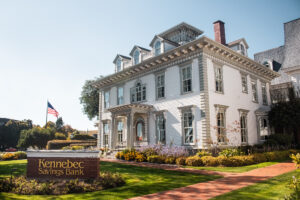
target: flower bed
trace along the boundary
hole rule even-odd
[[[1,154],[0,155],[0,160],[11,160],[26,159],[27,157],[27,156],[26,152],[20,151],[16,152],[8,152]]]
[[[5,179],[0,179],[0,192],[9,192],[18,194],[29,195],[58,195],[74,193],[79,193],[97,191],[105,189],[112,188],[124,185],[125,183],[124,179],[120,175],[116,173],[115,174],[109,173],[100,173],[99,179],[91,180],[87,180],[85,181],[76,179],[74,180],[56,180],[44,181],[32,179],[26,179],[26,177],[22,176],[10,179],[9,178]]]
[[[169,147],[158,145],[153,145],[137,149],[125,150],[116,154],[116,159],[122,159],[128,161],[147,162],[163,164],[172,164],[192,166],[217,166],[234,167],[250,165],[259,163],[266,162],[281,160],[285,160],[289,159],[290,154],[298,152],[295,150],[276,151],[270,152],[260,153],[256,153],[248,155],[244,155],[244,153],[239,150],[235,149],[226,149],[220,152],[218,156],[212,156],[209,152],[203,151],[198,152],[196,155],[187,157],[188,153],[183,147]]]

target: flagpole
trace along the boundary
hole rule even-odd
[[[48,100],[47,98],[47,102],[46,113],[46,123],[45,127],[47,128],[47,124],[48,110]]]

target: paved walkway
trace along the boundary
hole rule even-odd
[[[139,197],[132,198],[132,200],[145,200],[147,199],[158,200],[206,200],[234,190],[242,188],[256,183],[270,178],[276,176],[292,171],[296,169],[294,163],[281,163],[269,166],[262,168],[255,169],[247,172],[241,173],[236,173],[218,172],[186,168],[182,168],[172,165],[161,165],[149,163],[140,163],[123,161],[115,160],[101,159],[105,161],[121,163],[138,166],[158,168],[168,170],[182,171],[186,172],[203,174],[208,175],[221,175],[225,177],[223,178],[212,181],[191,185],[184,187],[162,192],[151,194]]]

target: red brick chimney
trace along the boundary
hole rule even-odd
[[[214,24],[215,40],[216,41],[224,45],[226,45],[225,30],[224,22],[220,20],[217,21],[212,24]]]

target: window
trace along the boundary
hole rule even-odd
[[[243,143],[247,143],[247,113],[242,112],[240,115],[240,124],[241,138],[241,142]]]
[[[242,88],[242,92],[244,93],[248,93],[247,77],[247,76],[248,75],[241,74]]]
[[[262,83],[262,97],[263,103],[264,105],[268,105],[267,95],[266,84],[264,83]]]
[[[131,102],[134,103],[144,101],[146,100],[146,87],[144,83],[143,85],[139,82],[137,82],[135,86],[136,87],[131,88]]]
[[[135,65],[140,63],[140,52],[137,50],[136,50],[133,55],[134,62],[134,66]]]
[[[161,114],[162,115],[157,115],[156,117],[157,133],[157,139],[158,143],[165,144],[166,142],[165,127],[165,119],[163,115]]]
[[[256,82],[258,81],[254,80],[251,80],[252,92],[252,101],[257,103],[258,102],[257,87],[257,83]]]
[[[109,108],[109,99],[110,95],[109,91],[106,91],[104,94],[104,108]]]
[[[184,144],[190,144],[194,142],[193,133],[193,115],[191,111],[192,110],[187,110],[189,111],[184,111],[183,114],[183,123],[184,139]]]
[[[156,95],[157,99],[164,98],[165,96],[165,76],[164,74],[160,74],[156,76]]]
[[[161,52],[161,43],[162,42],[158,41],[156,42],[154,48],[155,46],[155,56],[159,55]]]
[[[187,93],[192,91],[192,79],[191,70],[191,66],[188,66],[181,68],[182,86],[182,91],[183,93]]]
[[[124,96],[123,87],[118,87],[117,92],[117,104],[120,105],[124,103]]]
[[[143,120],[139,120],[136,125],[136,141],[143,141],[144,137],[143,138],[144,134],[144,124]]]
[[[217,138],[217,142],[221,143],[225,143],[226,141],[226,111],[228,107],[228,106],[223,105],[215,104],[216,112],[216,126]]]
[[[218,92],[223,93],[223,81],[222,68],[220,67],[215,67],[215,91]]]
[[[119,120],[117,129],[118,131],[118,143],[122,143],[123,141],[123,123],[124,122],[120,121]]]
[[[260,139],[262,140],[266,140],[268,138],[269,132],[268,125],[268,121],[267,117],[261,117],[259,121],[260,135]]]
[[[241,54],[244,55],[245,55],[245,49],[244,45],[241,44]]]
[[[108,141],[109,127],[108,123],[104,123],[103,126],[103,131],[104,135],[103,140],[105,146],[108,146]]]
[[[117,67],[117,72],[120,72],[122,67],[121,68],[122,62],[120,58],[118,58],[116,63]]]

